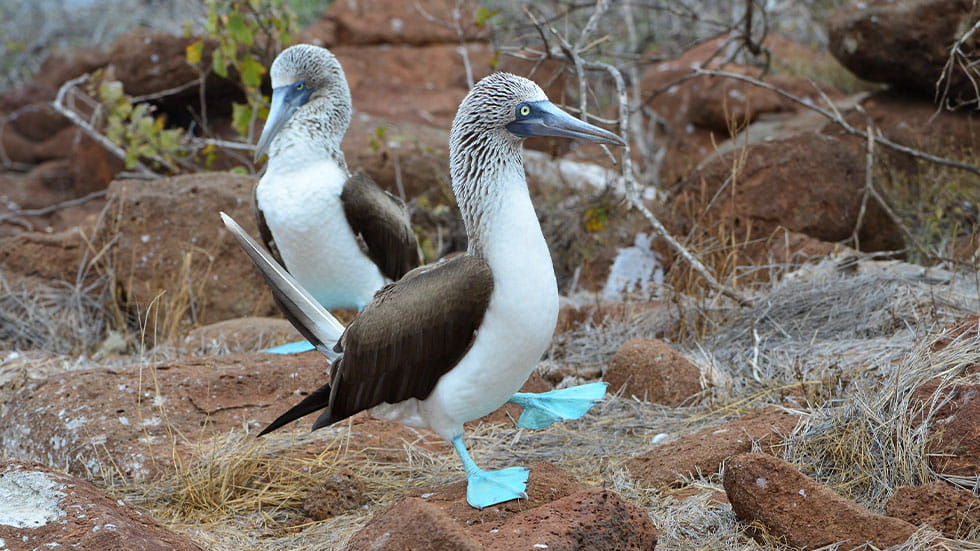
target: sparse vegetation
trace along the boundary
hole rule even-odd
[[[653,207],[649,218],[635,206],[654,204],[665,192],[656,184],[666,148],[665,119],[635,87],[645,66],[730,30],[717,57],[784,75],[800,75],[849,93],[872,89],[832,60],[816,65],[804,59],[769,57],[762,47],[766,33],[782,31],[805,43],[825,43],[819,21],[847,0],[768,1],[765,16],[747,17],[744,3],[644,1],[606,4],[606,13],[591,24],[595,3],[488,1],[475,14],[477,26],[493,29],[498,51],[523,56],[532,63],[565,62],[566,107],[629,133],[634,156],[614,160],[623,185],[579,191],[532,183],[531,190],[553,257],[560,288],[578,302],[601,303],[599,291],[613,253],[662,217],[679,234],[659,300],[664,307],[582,323],[555,337],[538,371],[596,376],[627,339],[656,337],[667,341],[700,367],[706,387],[685,407],[665,407],[620,394],[610,395],[585,418],[532,433],[487,423],[473,428],[469,436],[478,462],[493,465],[552,462],[584,482],[609,487],[648,512],[659,530],[658,550],[779,550],[788,548],[763,528],[738,521],[730,506],[711,499],[723,490],[721,474],[706,473],[677,484],[692,495],[682,500],[679,487],[644,488],[625,466],[628,459],[654,446],[769,405],[793,411],[801,420],[776,453],[820,483],[880,514],[896,487],[940,479],[976,492],[976,479],[937,473],[930,460],[928,423],[946,403],[941,399],[916,404],[913,393],[929,380],[943,388],[980,381],[980,335],[970,331],[951,337],[944,327],[980,310],[977,270],[978,176],[962,167],[894,155],[875,145],[869,178],[909,239],[902,262],[852,250],[800,262],[775,261],[768,247],[773,234],[726,216],[719,220],[705,215],[715,196],[686,204],[682,212]],[[309,434],[286,431],[256,440],[248,424],[199,441],[168,425],[172,453],[157,476],[139,484],[124,479],[106,451],[100,486],[129,501],[211,550],[288,549],[299,551],[339,548],[372,517],[408,491],[463,479],[450,447],[410,430],[383,444],[353,440],[355,420]],[[176,277],[181,283],[139,311],[126,311],[112,253],[90,250],[74,282],[29,285],[0,273],[0,351],[17,354],[40,350],[60,359],[116,367],[176,359],[186,352],[175,345],[198,320],[197,301],[213,272],[192,261],[211,252],[193,247],[184,252]],[[205,33],[184,52],[203,78],[212,73],[239,83],[246,99],[232,108],[231,125],[248,142],[268,109],[261,83],[276,52],[324,7],[308,0],[206,0],[186,3],[167,24],[193,19],[186,31]],[[91,127],[125,152],[126,169],[171,174],[207,169],[218,145],[195,133],[208,130],[202,102],[192,130],[172,127],[146,102],[136,101],[98,74],[80,88],[102,108]],[[19,84],[35,70],[41,55],[55,45],[73,45],[83,38],[54,31],[33,5],[0,5],[0,31],[16,20],[32,23],[0,40],[0,83]],[[449,187],[409,199],[427,261],[462,246]],[[365,483],[368,506],[325,521],[311,522],[301,510],[306,491],[347,466]],[[77,17],[105,17],[96,42],[103,46],[127,26],[116,21],[135,0],[106,0]],[[924,528],[900,549],[980,549],[980,533],[955,542]],[[384,152],[394,138],[386,126],[376,126],[366,143],[373,153]],[[736,142],[727,193],[734,193],[748,148]],[[909,143],[973,168],[976,152],[934,150],[921,143]],[[156,2],[137,2],[146,18],[167,10]],[[191,354],[244,352],[216,346],[193,349]],[[0,357],[0,391],[13,392],[3,376],[6,359]],[[729,135],[737,135],[748,123],[730,118]],[[863,131],[873,118],[861,112],[853,127]],[[140,412],[174,407],[142,401]],[[967,254],[953,254],[956,243],[968,237]],[[589,159],[613,165],[597,150]],[[77,21],[61,1],[65,22]]]

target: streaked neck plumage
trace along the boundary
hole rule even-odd
[[[267,173],[287,172],[314,162],[328,160],[335,162],[344,172],[349,174],[340,145],[349,126],[351,118],[351,104],[349,92],[345,82],[343,87],[337,87],[313,98],[293,115],[282,130],[270,144]]]
[[[488,244],[492,242],[494,229],[511,213],[502,212],[505,197],[510,195],[527,196],[528,192],[523,166],[523,158],[519,141],[507,137],[501,132],[489,131],[473,131],[454,129],[451,139],[450,166],[453,189],[464,223],[468,239],[468,253],[486,258]]]

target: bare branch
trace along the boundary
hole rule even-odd
[[[44,207],[36,209],[22,209],[8,213],[0,217],[0,223],[11,221],[19,217],[32,216],[44,216],[63,209],[83,204],[92,200],[106,197],[106,190],[99,190],[78,198],[69,200]]]

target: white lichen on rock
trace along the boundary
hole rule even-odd
[[[59,519],[66,514],[59,507],[60,499],[66,496],[61,490],[65,487],[57,483],[43,473],[17,470],[8,470],[0,475],[0,524],[11,526],[17,528],[36,528]]]

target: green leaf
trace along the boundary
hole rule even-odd
[[[200,63],[202,59],[203,49],[204,45],[203,40],[198,40],[188,45],[185,49],[185,55],[186,59],[189,64],[196,65]]]
[[[481,27],[485,25],[488,21],[500,12],[497,10],[492,10],[481,6],[477,10],[475,17],[475,24]]]
[[[236,131],[242,136],[246,136],[252,119],[253,110],[251,106],[246,104],[233,103],[232,124]]]
[[[235,42],[249,46],[253,44],[254,37],[252,32],[246,24],[240,13],[234,12],[229,15],[227,25],[229,34]]]
[[[212,59],[212,68],[217,75],[223,78],[228,78],[228,66],[223,53],[221,49],[217,49],[213,52]]]
[[[257,87],[261,86],[261,76],[265,73],[266,69],[253,55],[249,54],[244,57],[241,62],[240,73],[241,71],[242,82],[248,86]]]

